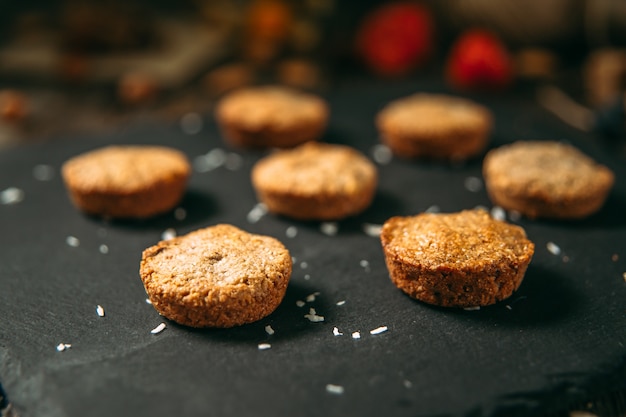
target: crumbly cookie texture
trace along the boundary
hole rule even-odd
[[[374,197],[377,184],[377,170],[372,162],[356,150],[346,146],[314,142],[310,142],[293,149],[276,152],[259,161],[253,168],[251,176],[253,185],[260,201],[266,204],[271,212],[303,220],[336,220],[360,213],[370,205]]]
[[[382,141],[398,156],[409,158],[429,158],[449,160],[462,160],[478,155],[486,146],[492,128],[493,120],[491,112],[483,106],[469,100],[457,97],[436,94],[419,93],[393,101],[383,108],[376,117],[376,122]]]
[[[288,250],[277,240],[271,237],[248,233],[231,225],[220,224],[168,240],[146,249],[143,253],[140,269],[140,275],[152,305],[161,315],[180,324],[193,327],[233,327],[257,321],[271,314],[281,302],[285,294],[292,270],[292,260]]]
[[[521,227],[493,219],[483,210],[467,210],[456,213],[424,213],[409,217],[393,217],[384,224],[381,233],[381,241],[391,280],[399,288],[413,298],[435,305],[447,307],[473,307],[489,305],[508,298],[520,285],[534,253],[534,244],[529,240]]]
[[[614,175],[610,169],[596,162],[572,146],[554,141],[520,141],[490,151],[485,157],[483,165],[483,173],[488,194],[494,203],[508,210],[515,210],[531,218],[538,217],[572,219],[584,218],[598,211],[603,205],[614,183]]]
[[[170,148],[158,146],[110,146],[79,155],[67,161],[62,168],[62,175],[71,199],[75,206],[89,214],[115,218],[146,218],[169,211],[179,203],[185,191],[188,178],[191,170],[186,156],[180,151]]]
[[[221,128],[225,140],[231,144],[239,147],[260,148],[276,147],[283,148],[293,147],[305,142],[318,139],[326,128],[329,110],[325,101],[317,96],[286,87],[278,86],[244,88],[231,93],[222,99],[218,104],[216,110],[216,119]]]

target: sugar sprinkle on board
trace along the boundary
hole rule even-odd
[[[162,322],[149,332],[154,335],[161,333],[166,327],[166,324]]]
[[[359,331],[356,331],[352,333],[351,336],[354,339],[360,339],[361,337],[361,335]]]
[[[326,386],[326,390],[327,392],[332,394],[339,395],[343,394],[345,390],[343,386],[339,385],[331,384],[327,384]]]
[[[97,305],[96,308],[96,312],[99,317],[104,317],[105,315],[105,313],[104,309],[101,305]]]
[[[80,240],[77,238],[73,236],[67,236],[66,239],[66,244],[71,247],[78,247],[80,244]]]
[[[72,347],[72,345],[68,343],[60,343],[56,346],[56,350],[59,352],[62,352]]]
[[[0,204],[8,205],[12,204],[16,204],[20,202],[24,199],[24,193],[21,189],[14,187],[10,187],[0,192]]]
[[[339,336],[343,335],[343,333],[339,331],[340,330],[336,327],[334,327],[333,330],[333,335],[335,336]]]
[[[273,335],[275,332],[271,325],[266,325],[265,328],[265,332],[269,335]]]
[[[551,241],[546,244],[546,247],[549,252],[554,255],[560,255],[561,253],[561,249],[558,245]]]
[[[385,332],[389,329],[388,328],[387,326],[381,326],[374,329],[370,330],[370,334],[373,335],[377,335]]]
[[[261,343],[259,344],[258,345],[258,350],[266,350],[271,348],[271,344],[267,343]]]

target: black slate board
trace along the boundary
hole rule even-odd
[[[25,191],[23,202],[0,206],[0,381],[20,416],[242,416],[440,416],[532,416],[566,409],[571,403],[625,387],[626,329],[624,272],[626,268],[626,189],[624,165],[593,144],[592,138],[569,129],[528,101],[507,97],[480,97],[495,112],[497,121],[491,147],[518,139],[548,138],[570,141],[617,172],[617,183],[603,211],[581,222],[519,221],[536,245],[536,254],[520,289],[509,300],[478,311],[451,310],[432,307],[408,298],[390,283],[378,239],[362,232],[363,223],[381,224],[392,215],[415,214],[437,204],[445,213],[490,204],[484,191],[468,192],[463,183],[470,176],[480,177],[480,158],[460,166],[399,160],[380,166],[380,187],[373,206],[360,216],[340,222],[337,236],[323,235],[319,223],[294,221],[267,215],[254,225],[245,218],[256,202],[249,180],[250,168],[264,153],[238,152],[243,162],[236,171],[222,167],[207,173],[194,172],[183,206],[188,216],[180,221],[171,213],[149,221],[108,223],[79,214],[69,203],[58,170],[70,156],[108,144],[161,144],[179,148],[192,159],[223,144],[209,116],[200,135],[185,135],[175,126],[148,126],[109,136],[65,139],[0,151],[0,191],[13,186]],[[195,330],[171,324],[159,335],[149,331],[163,321],[148,303],[137,272],[142,250],[158,241],[163,231],[173,226],[179,234],[222,222],[281,239],[296,259],[292,279],[283,304],[269,317],[257,323],[229,330]],[[324,141],[349,144],[368,154],[378,141],[372,118],[387,101],[429,87],[418,82],[402,84],[353,84],[327,93],[333,116]],[[53,166],[56,175],[49,181],[35,180],[32,171],[38,163]],[[313,324],[303,317],[312,306],[326,321]],[[563,253],[556,257],[545,248],[549,241],[559,245]],[[303,308],[295,303],[316,292],[320,294]],[[343,394],[328,393],[327,383],[344,387]],[[388,332],[371,336],[368,330],[388,325]],[[80,239],[76,248],[66,244],[67,235]],[[295,238],[285,237],[289,226],[298,228]],[[96,304],[104,306],[106,317],[97,317]],[[70,343],[72,348],[58,353],[58,343]],[[259,351],[258,343],[271,343],[271,349]],[[265,325],[271,325],[276,334],[267,335]],[[110,249],[106,255],[99,252],[102,243]],[[332,336],[335,325],[345,335]],[[359,341],[349,335],[360,330]]]

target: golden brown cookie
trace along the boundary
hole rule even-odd
[[[520,286],[534,251],[534,244],[527,239],[525,232],[521,227],[492,219],[487,212],[480,210],[468,210],[450,214],[425,213],[410,217],[393,217],[384,224],[381,233],[381,241],[391,280],[399,288],[410,296],[430,304],[447,307],[473,307],[489,305],[507,298]]]
[[[277,240],[271,237],[251,234],[230,225],[220,224],[158,243],[143,252],[140,270],[140,275],[152,305],[161,315],[180,324],[193,327],[232,327],[257,321],[267,316],[276,309],[284,297],[292,269],[292,259],[287,249]]]
[[[273,86],[242,88],[227,95],[218,104],[216,110],[216,119],[221,128],[225,140],[235,146],[251,148],[262,148],[275,147],[284,148],[293,147],[304,142],[318,139],[326,127],[328,116],[328,108],[325,102],[317,96],[286,87]]]
[[[493,203],[509,210],[515,210],[531,218],[557,218],[570,219],[583,218],[596,212],[602,207],[614,183],[614,174],[606,167],[597,163],[572,146],[552,141],[521,141],[489,151],[483,162],[483,173],[488,194]]]
[[[267,205],[268,211],[301,220],[336,220],[360,213],[370,205],[375,194],[377,183],[377,171],[373,163],[355,149],[346,146],[313,142],[309,142],[294,149],[279,151],[262,159],[252,168],[252,183],[261,202]]]
[[[110,146],[79,155],[65,162],[62,168],[62,173],[65,184],[74,205],[88,214],[116,218],[145,218],[166,212],[175,207],[183,197],[190,172],[190,166],[184,154],[171,148],[154,146]]]
[[[427,158],[451,160],[463,160],[478,155],[486,146],[493,123],[491,112],[486,108],[467,99],[437,94],[418,93],[392,102],[385,106],[377,116],[376,123],[382,140],[397,156],[409,158]]]

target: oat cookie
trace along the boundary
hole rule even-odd
[[[267,316],[276,309],[284,297],[292,269],[292,259],[287,249],[277,240],[268,236],[250,234],[231,225],[219,224],[168,240],[146,249],[143,253],[140,269],[140,275],[152,305],[163,316],[180,324],[193,327],[233,327],[257,321]]]
[[[79,155],[65,162],[62,168],[62,174],[67,190],[74,205],[88,214],[116,218],[146,218],[169,211],[177,205],[183,196],[190,173],[190,166],[185,155],[181,152],[170,148],[157,146],[110,146]]]
[[[430,304],[447,307],[472,307],[489,305],[507,298],[520,286],[534,251],[534,244],[529,240],[521,227],[493,219],[484,210],[468,210],[455,213],[424,213],[409,217],[393,217],[384,223],[381,234],[382,245],[391,280],[399,288],[410,296]]]
[[[606,167],[597,163],[572,146],[552,141],[521,141],[489,151],[483,162],[483,173],[488,194],[492,202],[508,210],[515,210],[531,218],[537,217],[571,219],[584,218],[598,211],[603,205],[614,183],[614,174]]]
[[[409,158],[428,158],[450,160],[463,160],[478,155],[486,147],[493,122],[491,112],[486,108],[467,99],[439,94],[419,93],[393,101],[383,108],[376,117],[376,123],[382,140],[397,156]]]
[[[377,184],[377,170],[373,163],[355,149],[346,146],[313,142],[309,142],[294,149],[280,151],[263,158],[252,168],[252,182],[259,200],[267,205],[268,211],[301,220],[336,220],[360,213],[370,205],[374,197]]]
[[[221,128],[225,140],[235,146],[251,148],[262,148],[275,147],[284,148],[293,147],[305,142],[318,139],[326,127],[328,116],[328,108],[324,100],[314,95],[286,87],[276,86],[244,88],[234,91],[223,98],[218,104],[216,110],[216,119]]]

